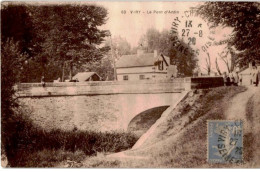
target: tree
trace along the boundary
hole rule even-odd
[[[219,58],[215,58],[215,63],[216,69],[219,75],[222,75],[222,72],[220,70],[217,59]]]
[[[168,54],[170,58],[171,62],[171,64],[173,64],[177,65],[178,73],[178,75],[179,77],[192,76],[194,72],[194,70],[197,66],[197,61],[198,61],[194,53],[194,52],[190,46],[179,40],[179,44],[177,45],[174,43],[175,41],[172,37],[170,49],[168,50]]]
[[[154,50],[158,50],[160,38],[160,32],[154,28],[151,28],[146,31],[145,35],[142,36],[139,41],[139,45],[141,45],[145,48],[147,52],[153,52]]]
[[[110,55],[109,55],[99,60],[101,61],[85,64],[80,71],[90,71],[97,72],[102,78],[102,80],[114,80],[114,75],[113,60]]]
[[[111,45],[113,49],[113,55],[115,56],[119,56],[119,57],[123,55],[127,55],[131,54],[131,45],[127,41],[126,39],[121,37],[122,36],[117,36],[115,37],[110,39],[110,38],[106,40],[105,45],[105,46],[110,48],[111,51]]]
[[[145,34],[141,37],[139,41],[139,45],[142,45],[146,51],[150,53],[156,50],[160,53],[167,55],[168,51],[169,51],[169,47],[171,47],[170,40],[170,33],[168,30],[164,30],[161,32],[160,32],[154,28],[151,28],[147,30]]]
[[[108,32],[97,28],[105,23],[107,14],[107,10],[102,7],[100,7],[93,5],[57,5],[55,6],[44,6],[34,7],[30,9],[34,15],[33,20],[36,29],[40,31],[38,35],[40,40],[44,40],[44,42],[40,45],[44,51],[40,56],[42,60],[42,66],[44,70],[49,58],[55,57],[62,67],[64,72],[65,65],[69,66],[71,80],[73,73],[73,67],[79,67],[91,61],[96,61],[102,58],[104,53],[108,51],[108,47],[100,47],[100,45],[104,40],[105,37],[108,36]]]
[[[260,34],[259,30],[260,26],[260,19],[259,15],[260,11],[260,4],[257,2],[207,2],[199,7],[198,12],[201,16],[209,21],[215,27],[220,25],[234,28],[233,29],[233,33],[231,37],[227,40],[224,41],[220,44],[226,43],[229,49],[234,47],[234,51],[229,53],[233,53],[232,55],[236,57],[235,62],[239,63],[240,67],[247,65],[252,60],[260,61],[260,55],[259,51],[260,45]]]
[[[179,39],[178,37],[167,30],[164,30],[161,32],[153,28],[147,30],[146,34],[142,36],[139,42],[147,51],[148,52],[152,52],[156,50],[160,53],[164,54],[166,56],[170,57],[171,64],[173,64],[177,65],[178,72],[178,76],[181,77],[188,76],[192,76],[194,70],[197,66],[197,60],[194,52],[190,46]]]
[[[22,53],[25,52],[29,55],[25,62],[21,70],[22,76],[18,79],[22,82],[39,82],[42,75],[45,75],[46,80],[51,81],[70,72],[70,79],[73,74],[73,69],[78,68],[86,63],[100,60],[109,49],[108,47],[101,47],[100,45],[104,40],[107,35],[107,31],[101,30],[98,27],[105,23],[107,13],[106,9],[92,5],[57,5],[49,6],[42,5],[38,6],[30,5],[24,5],[12,3],[4,3],[1,12],[1,26],[2,32],[1,39],[3,43],[11,37],[15,42],[19,42],[18,48]]]
[[[206,68],[205,68],[208,74],[209,76],[211,72],[211,59],[209,53],[207,53],[206,64]]]
[[[2,137],[1,138],[1,146],[5,152],[9,161],[13,155],[14,151],[10,145],[12,141],[13,134],[16,130],[13,124],[15,120],[14,116],[15,114],[15,109],[18,108],[18,102],[16,101],[15,94],[14,86],[17,81],[19,77],[19,72],[25,59],[28,58],[26,54],[21,52],[19,43],[14,41],[11,39],[6,39],[5,42],[1,42],[1,128],[2,126],[1,133]]]
[[[11,39],[12,39],[13,42],[19,42],[17,49],[23,53],[26,52],[27,54],[32,55],[32,49],[33,45],[32,41],[34,36],[34,33],[32,29],[32,23],[31,18],[25,5],[16,5],[12,4],[2,3],[1,14],[1,40],[3,43]]]

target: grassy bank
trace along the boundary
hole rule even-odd
[[[119,159],[121,158],[108,159],[105,157],[96,157],[86,160],[82,165],[86,167],[154,167],[158,168],[173,167],[208,167],[207,158],[207,120],[219,120],[224,119],[224,111],[228,108],[230,100],[237,94],[246,90],[244,87],[220,87],[216,88],[200,90],[191,92],[188,97],[177,106],[165,119],[165,121],[158,126],[155,131],[143,145],[138,149],[125,152],[126,155],[133,158]],[[216,165],[212,165],[212,167],[219,167]],[[140,161],[141,157],[146,157],[141,160]]]
[[[25,112],[19,112],[16,116],[12,118],[12,125],[13,129],[8,132],[9,136],[5,138],[7,143],[5,153],[8,159],[9,165],[12,167],[51,167],[62,161],[67,160],[78,162],[83,159],[87,156],[91,156],[95,155],[99,152],[117,152],[125,150],[131,148],[137,140],[136,136],[130,133],[116,132],[106,132],[80,131],[76,129],[72,131],[68,131],[54,130],[46,132],[46,131],[33,125],[31,121],[27,118],[25,114],[20,114]]]

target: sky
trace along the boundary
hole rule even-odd
[[[190,12],[191,8],[197,7],[204,2],[157,2],[153,1],[149,2],[134,2],[130,1],[126,2],[101,1],[91,2],[81,1],[67,2],[65,3],[88,4],[95,4],[99,6],[102,6],[107,9],[108,13],[106,24],[100,27],[102,29],[109,30],[113,38],[120,36],[128,41],[132,47],[136,47],[142,35],[144,35],[149,28],[154,28],[160,31],[165,30],[170,31],[174,20],[178,17],[176,22],[179,21],[178,26],[176,27],[179,39],[180,39],[187,43],[191,41],[191,47],[195,50],[199,50],[199,54],[197,56],[200,69],[205,73],[207,53],[210,55],[211,61],[211,67],[215,73],[216,72],[215,65],[215,60],[226,45],[218,46],[208,46],[204,52],[207,43],[213,41],[208,38],[210,37],[217,41],[227,39],[230,35],[232,31],[232,28],[224,28],[220,27],[213,29],[209,29],[208,22],[203,20],[200,16],[195,16]],[[224,63],[221,59],[218,59],[219,66],[222,71],[228,71]],[[59,4],[65,2],[32,2],[40,5],[48,3],[51,4]],[[199,36],[200,29],[203,33]],[[201,23],[201,27],[197,26]]]
[[[203,2],[90,2],[105,7],[108,11],[108,19],[106,24],[101,28],[104,29],[110,30],[112,37],[120,36],[128,41],[132,47],[138,46],[138,42],[142,35],[144,35],[149,28],[154,28],[160,31],[165,30],[171,30],[172,24],[174,20],[177,16],[180,22],[177,28],[178,32],[178,37],[187,43],[193,38],[196,38],[195,45],[191,44],[191,47],[196,50],[199,50],[199,54],[196,56],[199,60],[199,64],[201,71],[205,73],[207,53],[203,51],[209,41],[212,42],[208,37],[212,38],[216,41],[222,40],[228,38],[231,33],[232,29],[219,27],[214,29],[209,29],[208,22],[201,19],[203,18],[194,15],[190,12],[191,8],[199,6]],[[218,55],[223,49],[225,45],[221,46],[213,46],[206,48],[206,49],[210,56],[211,60],[211,66],[214,72],[216,72],[215,65],[215,60]],[[227,70],[227,69],[224,63],[221,59],[218,59],[219,66],[222,72]],[[192,27],[186,27],[186,21],[192,21],[191,24]],[[201,31],[202,29],[202,33],[201,38],[197,33],[196,35],[193,33]],[[187,36],[187,29],[189,29],[189,36]],[[201,28],[198,27],[199,24],[203,24]],[[185,33],[183,33],[183,29],[185,29]],[[181,35],[184,34],[185,36]]]

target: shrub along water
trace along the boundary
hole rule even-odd
[[[53,130],[48,132],[33,125],[30,119],[22,115],[17,115],[13,122],[13,126],[16,132],[12,132],[10,136],[10,140],[7,152],[7,156],[10,166],[15,167],[20,167],[27,166],[25,161],[29,161],[28,156],[39,151],[45,151],[47,150],[58,151],[62,150],[66,152],[74,152],[78,151],[83,152],[86,156],[94,155],[98,152],[117,152],[125,150],[130,148],[134,145],[138,138],[134,134],[121,132],[105,132],[83,131],[77,130],[69,131]]]

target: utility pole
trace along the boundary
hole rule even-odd
[[[114,72],[114,80],[117,80],[117,74],[116,69],[115,56],[114,58],[113,53],[112,40],[111,34],[112,35],[110,32],[110,44],[111,52],[111,56],[113,60]]]

